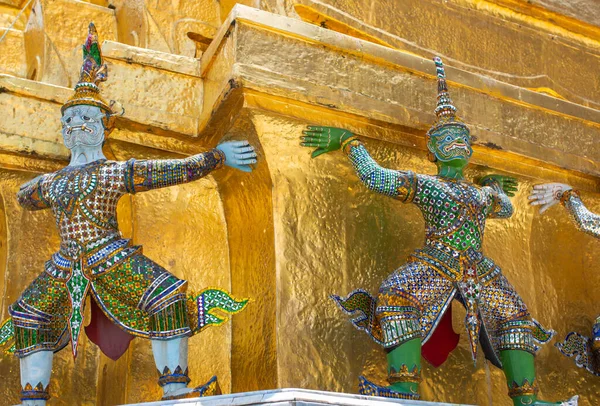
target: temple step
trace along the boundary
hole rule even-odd
[[[473,406],[469,405],[407,400],[400,400],[341,393],[299,389],[280,389],[276,390],[270,390],[223,395],[192,399],[144,403],[131,404],[125,406],[162,406],[175,405],[180,406],[184,405],[191,406],[248,406],[253,405],[288,406],[318,406],[322,405],[359,406]]]

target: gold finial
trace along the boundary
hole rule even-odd
[[[64,112],[69,107],[77,105],[89,105],[96,106],[100,108],[110,115],[112,111],[111,107],[100,95],[99,83],[107,80],[107,67],[103,60],[97,32],[95,25],[90,23],[87,38],[83,47],[83,61],[80,72],[80,78],[74,89],[76,91],[62,107],[60,111]]]

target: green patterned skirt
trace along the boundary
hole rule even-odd
[[[212,312],[216,309],[229,313],[237,313],[244,308],[248,300],[237,301],[220,289],[207,289],[196,295],[187,295],[187,281],[179,279],[156,263],[141,254],[141,249],[132,254],[106,272],[89,276],[83,276],[87,271],[80,272],[77,263],[69,274],[56,276],[46,271],[40,274],[9,309],[11,317],[0,328],[0,346],[13,351],[20,357],[42,350],[58,351],[71,342],[75,356],[79,334],[83,326],[84,306],[89,295],[108,320],[130,335],[152,339],[168,339],[195,334],[207,326],[221,324],[226,320]]]

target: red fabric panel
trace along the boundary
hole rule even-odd
[[[422,355],[432,366],[437,367],[441,366],[447,359],[449,355],[457,346],[459,341],[460,335],[453,330],[452,323],[452,306],[449,306],[431,337],[422,347]]]
[[[91,323],[85,327],[85,331],[88,338],[99,347],[106,356],[116,361],[125,353],[130,343],[135,337],[120,328],[106,317],[95,301],[90,299],[91,307]]]

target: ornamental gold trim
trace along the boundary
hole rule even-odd
[[[41,400],[47,401],[50,397],[49,392],[49,384],[44,389],[43,383],[39,382],[34,388],[30,383],[26,383],[21,392],[21,400],[30,400],[34,401]]]
[[[359,140],[358,136],[352,136],[346,140],[341,144],[341,148],[344,153],[349,154],[350,152],[351,147],[355,147],[363,144]]]
[[[578,190],[572,189],[570,189],[563,192],[560,197],[560,201],[562,205],[565,205],[570,198],[570,197],[574,196],[576,197],[580,197],[580,193]]]
[[[403,382],[416,383],[416,384],[420,383],[422,379],[420,375],[420,371],[417,365],[414,366],[412,370],[409,370],[407,365],[403,364],[399,370],[395,370],[392,366],[388,375],[388,382],[391,384]]]
[[[166,365],[163,370],[163,371],[157,370],[159,375],[158,384],[162,387],[168,384],[177,383],[183,383],[186,385],[191,381],[188,375],[188,368],[185,369],[185,371],[178,365],[172,373]]]
[[[515,380],[509,387],[508,395],[512,398],[520,396],[536,396],[539,390],[535,382],[530,383],[526,378],[520,386]]]

